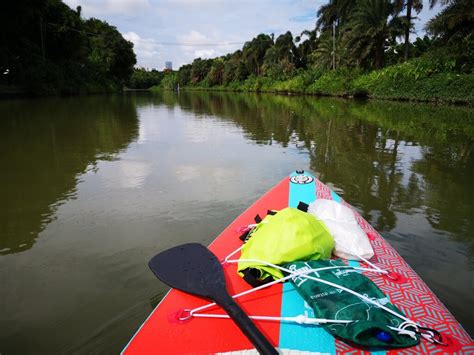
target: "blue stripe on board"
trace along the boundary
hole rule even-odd
[[[335,342],[333,337],[321,327],[317,325],[300,325],[292,323],[286,323],[282,322],[280,326],[280,334],[279,347],[282,349],[291,349],[303,351],[315,352],[335,354]],[[282,305],[282,317],[289,316],[296,316],[301,314],[305,314],[309,317],[314,317],[314,313],[311,308],[298,293],[291,283],[288,282],[283,284]]]
[[[279,347],[282,349],[292,349],[334,354],[336,350],[335,347],[335,339],[327,332],[322,327],[313,325],[301,325],[282,322],[280,328],[280,336]],[[290,317],[305,314],[312,317],[314,314],[311,308],[306,304],[302,298],[294,288],[291,283],[287,282],[283,287],[281,317]],[[297,207],[299,202],[312,203],[316,198],[316,185],[314,179],[313,182],[308,184],[295,184],[290,182],[289,197],[289,207]],[[295,173],[290,176],[297,175]]]
[[[331,189],[331,193],[332,199],[336,202],[341,203],[342,201],[339,195],[333,191]]]
[[[315,179],[311,183],[305,184],[296,184],[290,182],[289,195],[289,207],[297,208],[299,202],[303,202],[308,204],[312,202],[316,199],[316,188]],[[291,176],[292,177],[298,174],[292,173]],[[306,173],[305,173],[305,175],[312,176]]]
[[[359,267],[360,265],[360,263],[358,261],[354,260],[348,260],[348,265],[354,267]]]

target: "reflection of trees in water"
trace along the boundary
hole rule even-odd
[[[295,97],[230,93],[197,92],[176,94],[164,92],[154,99],[171,107],[178,104],[181,108],[199,115],[213,115],[242,127],[247,138],[259,144],[279,144],[284,147],[291,145],[309,154],[310,169],[317,172],[322,180],[333,184],[344,191],[346,199],[360,210],[365,217],[380,231],[390,231],[397,223],[396,212],[411,214],[426,211],[427,218],[434,228],[446,231],[457,239],[473,243],[471,235],[474,205],[471,184],[473,180],[473,161],[474,117],[471,109],[460,107],[439,107],[426,104],[416,104],[389,102],[360,102],[308,97]]]
[[[474,153],[471,141],[454,141],[450,146],[440,145],[423,149],[423,158],[414,163],[413,170],[424,177],[425,202],[427,218],[434,229],[449,231],[456,240],[470,242],[471,254],[474,254],[474,241],[472,236],[474,228],[474,193],[472,186],[474,179]]]
[[[58,99],[17,100],[0,102],[0,146],[1,150],[0,161],[3,171],[0,175],[0,187],[2,191],[2,203],[0,207],[0,253],[5,254],[17,252],[31,248],[36,238],[46,224],[50,222],[58,205],[75,195],[78,175],[84,173],[89,165],[95,165],[98,159],[108,159],[114,154],[127,147],[129,143],[138,137],[138,124],[136,108],[130,101],[120,97],[97,97],[81,98],[75,97]]]

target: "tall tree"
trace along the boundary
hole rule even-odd
[[[89,58],[90,62],[102,71],[114,78],[118,82],[123,83],[127,81],[133,72],[133,67],[136,63],[136,57],[133,51],[133,43],[124,39],[118,30],[114,26],[110,26],[107,22],[92,18],[84,22],[85,30],[91,34],[89,41],[90,51]]]
[[[319,66],[325,67],[329,69],[333,66],[333,58],[334,44],[332,36],[328,33],[324,33],[324,34],[320,36],[319,41],[318,47],[312,52],[311,57],[312,61]],[[336,66],[339,66],[341,58],[337,50],[335,54],[336,62]],[[336,42],[339,42],[339,38],[337,38]]]
[[[428,22],[425,28],[431,34],[441,38],[445,41],[448,41],[454,38],[461,39],[465,37],[469,37],[472,38],[474,31],[474,8],[472,0],[445,0],[440,3],[446,6],[443,10]],[[432,6],[439,2],[435,0],[431,0]]]
[[[268,35],[264,34],[259,34],[258,36],[250,41],[245,43],[242,52],[242,58],[246,63],[248,67],[250,72],[258,76],[260,73],[260,67],[262,66],[264,58],[266,52],[273,44],[273,38]]]
[[[430,5],[430,9],[431,9],[435,6],[439,4],[442,6],[448,5],[453,3],[455,1],[453,0],[429,0]]]
[[[322,32],[319,45],[315,52],[311,56],[318,61],[320,60],[324,63],[326,63],[329,57],[332,62],[336,55],[334,45],[335,37],[340,37],[340,35],[348,23],[357,5],[357,1],[349,0],[328,0],[330,2],[320,7],[317,13],[317,18],[316,29]],[[330,36],[333,36],[331,40]]]
[[[402,27],[400,19],[398,16],[399,10],[395,3],[388,0],[359,0],[353,14],[351,15],[344,34],[345,44],[358,64],[370,66],[373,57],[373,65],[378,69],[383,67],[384,63],[384,53],[387,42],[394,42],[396,37],[402,34]]]
[[[193,83],[197,83],[201,81],[206,77],[210,70],[212,66],[212,59],[204,59],[198,58],[193,61],[192,65],[191,76],[191,82]]]
[[[330,26],[334,23],[338,26],[344,25],[349,19],[350,15],[354,9],[356,5],[356,1],[350,0],[331,0],[326,4],[321,6],[317,13],[317,21],[316,26],[319,30],[323,30]]]
[[[311,54],[318,48],[319,40],[317,30],[313,29],[314,30],[305,30],[301,32],[300,36],[295,36],[295,43],[298,43],[298,50],[300,58],[300,63],[301,67],[306,68],[307,64],[309,63]],[[303,36],[306,38],[302,41]]]
[[[188,84],[191,80],[192,66],[191,64],[187,64],[180,67],[178,73],[178,82],[180,85],[184,85]]]
[[[293,37],[290,31],[285,32],[287,33],[281,35],[276,39],[275,43],[272,47],[268,48],[265,54],[264,59],[265,64],[275,64],[283,61],[287,63],[296,64],[299,62],[299,53],[297,47],[293,41]]]
[[[136,61],[132,43],[125,40],[117,30],[105,22],[96,19],[82,20],[80,7],[74,10],[60,0],[19,0],[0,2],[0,68],[2,72],[8,69],[7,85],[18,86],[35,93],[74,93],[92,88],[111,88],[127,81],[131,75]],[[0,79],[1,85],[5,79],[4,74]]]
[[[224,78],[224,68],[225,70],[224,63],[224,59],[222,58],[215,58],[213,62],[212,66],[208,74],[208,78],[211,85],[219,85],[223,84]]]
[[[423,8],[423,0],[407,0],[403,2],[406,9],[406,16],[404,20],[404,29],[405,33],[404,34],[405,40],[404,57],[406,61],[409,56],[409,52],[410,44],[409,39],[410,31],[412,27],[412,10],[415,10],[416,13],[419,13]]]

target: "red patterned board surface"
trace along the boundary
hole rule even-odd
[[[177,321],[177,314],[185,309],[201,306],[207,302],[191,295],[172,289],[143,324],[121,354],[208,354],[241,350],[254,348],[233,322],[223,319],[218,320],[199,318],[183,322]],[[451,341],[451,347],[436,346],[424,341],[415,347],[398,350],[402,354],[474,354],[474,345],[471,338],[428,287],[400,256],[355,209],[354,212],[359,223],[371,241],[375,255],[370,261],[384,268],[392,270],[400,275],[399,281],[395,282],[388,278],[371,274],[367,274],[380,288],[407,316],[420,324],[440,331],[444,337]],[[252,205],[224,230],[208,248],[222,259],[240,246],[238,227],[253,223],[256,213],[263,217],[269,209],[278,210],[288,207],[290,178],[286,178]],[[239,298],[238,302],[247,313],[253,315],[280,316],[282,305],[282,285],[275,285],[258,293]],[[250,288],[237,274],[235,264],[228,264],[224,267],[229,293],[235,294]],[[256,324],[275,346],[279,345],[280,335],[280,324],[276,322],[255,321]],[[369,354],[369,352],[354,348],[346,343],[336,339],[336,354]],[[317,180],[315,195],[320,199],[332,199],[334,195],[326,185]],[[216,307],[208,312],[222,315],[223,311]],[[350,207],[342,198],[341,203]],[[396,353],[391,350],[388,354]]]
[[[474,354],[474,345],[472,339],[442,303],[421,279],[405,261],[393,248],[354,208],[341,198],[341,203],[352,209],[360,226],[370,238],[375,255],[370,261],[383,269],[391,270],[402,276],[399,282],[395,282],[386,277],[376,276],[366,273],[389,298],[395,304],[403,311],[406,316],[423,326],[438,330],[452,345],[448,347],[438,346],[422,340],[418,346],[395,351],[387,352],[391,354]],[[330,188],[317,179],[316,184],[317,199],[333,199]],[[336,351],[340,354],[362,354],[365,352],[355,349],[340,341],[336,341]]]

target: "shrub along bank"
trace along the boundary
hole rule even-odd
[[[231,82],[225,85],[211,85],[205,80],[196,84],[190,84],[180,88],[187,90],[207,90],[264,92],[306,94],[349,97],[359,96],[372,98],[398,100],[428,101],[452,103],[461,103],[474,105],[474,73],[457,73],[450,70],[451,63],[439,63],[418,58],[407,62],[366,73],[358,69],[341,68],[334,71],[308,70],[301,70],[291,77],[280,80],[265,76],[261,77],[251,76],[240,82]],[[177,73],[169,73],[162,81],[160,86],[155,86],[154,89],[173,89],[177,87]]]

